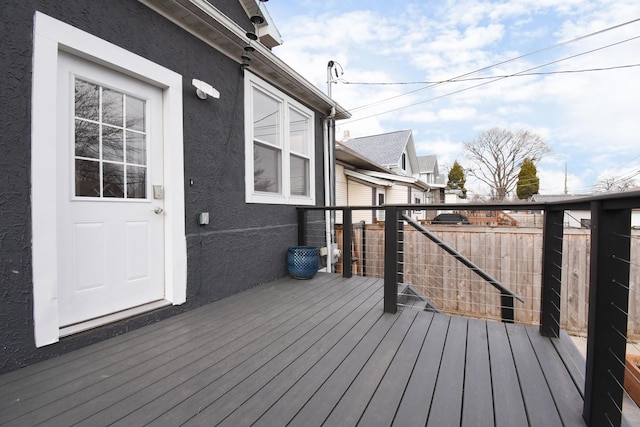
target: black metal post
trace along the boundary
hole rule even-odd
[[[591,205],[591,264],[589,296],[589,313],[585,386],[583,417],[589,426],[621,425],[622,416],[621,412],[623,397],[624,366],[628,317],[630,240],[631,209],[606,210],[601,201],[594,201]]]
[[[508,294],[501,291],[501,312],[502,322],[507,323],[514,323],[515,319],[514,299],[513,295]]]
[[[367,238],[366,240],[367,229],[365,221],[362,221],[363,234],[362,235],[362,248],[361,252],[362,262],[362,276],[366,278],[367,272],[367,267],[366,269],[367,261],[367,248],[366,250]]]
[[[398,210],[392,207],[385,207],[385,240],[384,285],[384,313],[397,313],[397,307],[398,273]]]
[[[298,246],[305,246],[305,240],[307,224],[306,220],[307,214],[307,210],[302,208],[297,209],[298,233]]]
[[[352,278],[352,210],[349,208],[343,208],[343,234],[342,238],[343,276],[345,278]]]
[[[554,210],[548,209],[545,213],[543,227],[543,236],[542,283],[540,309],[541,310],[540,321],[541,322],[539,330],[541,335],[549,337],[559,337],[560,329],[561,280],[563,256],[562,252],[563,240],[563,228],[564,210]]]

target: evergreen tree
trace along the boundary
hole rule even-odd
[[[528,199],[535,194],[538,194],[539,190],[539,179],[537,176],[537,169],[534,163],[529,159],[525,159],[522,164],[521,169],[518,175],[518,180],[516,186],[516,194],[519,199]]]
[[[460,164],[456,160],[453,165],[449,172],[447,185],[449,189],[460,190],[459,198],[466,199],[467,195],[466,196],[467,190],[464,186],[466,181],[464,170]]]

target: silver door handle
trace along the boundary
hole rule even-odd
[[[162,208],[158,206],[159,207],[155,207],[152,211],[153,212],[156,214],[160,214],[163,213],[163,208]]]

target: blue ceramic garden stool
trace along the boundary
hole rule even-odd
[[[296,246],[288,249],[288,269],[289,273],[293,278],[300,279],[310,279],[318,272],[319,258],[319,251],[317,247],[301,246]]]

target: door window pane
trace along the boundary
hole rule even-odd
[[[253,117],[254,139],[277,146],[281,146],[281,142],[279,137],[280,131],[280,102],[273,98],[254,88],[253,93]]]
[[[292,195],[303,196],[309,196],[309,183],[308,179],[309,171],[309,160],[295,156],[291,156],[290,162],[291,192]]]
[[[124,179],[124,170],[123,165],[110,163],[103,163],[103,197],[107,197],[124,198],[124,192],[125,182]]]
[[[308,155],[308,145],[309,147],[308,138],[308,124],[309,118],[290,108],[290,139],[291,151],[295,152],[299,154]]]
[[[126,145],[127,163],[131,164],[146,165],[146,139],[145,135],[140,133],[136,132],[127,131],[126,136]]]
[[[127,166],[127,198],[135,198],[142,199],[146,198],[146,167],[132,166]]]
[[[84,119],[96,121],[99,119],[99,107],[100,89],[97,85],[80,80],[77,79],[75,83],[75,116]]]
[[[123,120],[123,94],[110,89],[103,89],[102,106],[102,122],[122,127],[124,123]]]
[[[75,177],[76,195],[78,196],[95,197],[100,197],[100,165],[99,161],[75,160]]]
[[[126,128],[139,131],[145,131],[145,101],[136,98],[131,96],[126,96]]]
[[[254,144],[254,190],[258,191],[274,193],[281,193],[281,173],[280,166],[281,162],[280,150],[258,144]]]
[[[79,119],[75,119],[75,155],[78,157],[92,158],[99,159],[100,137],[100,132],[98,124]]]
[[[122,162],[124,161],[124,154],[123,150],[124,148],[123,131],[124,130],[104,125],[103,124],[102,131],[103,155],[103,160]]]

